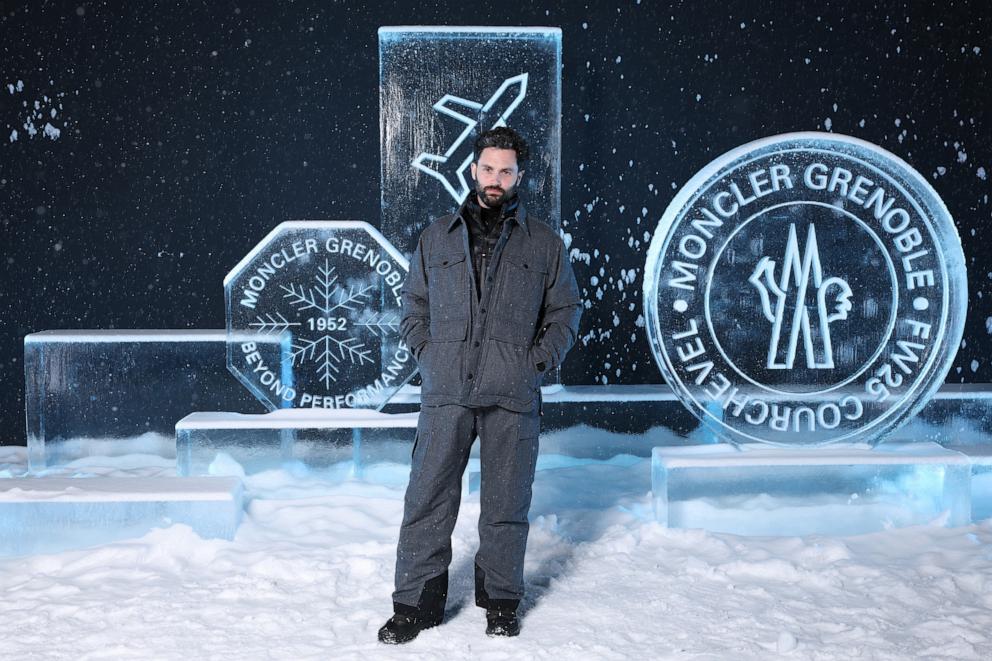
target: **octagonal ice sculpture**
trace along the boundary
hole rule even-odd
[[[416,363],[400,339],[400,291],[408,269],[408,262],[374,227],[362,221],[294,221],[282,223],[266,236],[224,279],[228,339],[227,366],[268,408],[378,409],[416,373]],[[251,337],[280,339],[284,353],[283,367],[267,364]]]

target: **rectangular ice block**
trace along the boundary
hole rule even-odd
[[[474,186],[470,170],[477,135],[496,126],[508,125],[520,132],[529,143],[532,159],[525,164],[526,174],[520,186],[528,214],[556,226],[560,217],[561,91],[561,29],[550,27],[402,26],[379,28],[382,233],[405,255],[412,254],[421,231],[431,220],[456,209]]]
[[[138,451],[171,453],[175,421],[196,410],[213,409],[260,412],[266,409],[226,368],[227,331],[221,330],[65,330],[34,333],[25,337],[26,416],[30,469],[34,472],[92,454],[111,455]],[[281,337],[252,337],[271,364],[289,365],[289,355]],[[163,437],[169,441],[167,447],[152,441]]]
[[[892,527],[926,524],[942,519],[948,526],[967,525],[970,520],[970,461],[966,456],[929,442],[913,443],[885,443],[874,448],[864,445],[836,445],[817,448],[785,448],[744,444],[739,451],[728,445],[673,448],[654,447],[652,461],[652,485],[656,519],[671,528],[694,528],[748,535],[860,534]]]
[[[155,528],[179,523],[191,526],[196,533],[205,538],[232,539],[240,522],[243,509],[241,480],[229,477],[174,478],[170,477],[140,478],[42,478],[0,479],[0,554],[13,555],[59,551],[140,536]]]
[[[957,447],[975,445],[992,445],[992,383],[972,384],[944,384],[919,413],[895,430],[886,438],[886,442],[907,442],[930,441],[948,447]]]
[[[417,425],[418,413],[390,414],[360,409],[287,409],[260,415],[248,415],[218,412],[197,412],[187,416],[175,424],[178,475],[248,474],[296,463],[312,468],[318,468],[342,461],[353,461],[356,473],[371,461],[395,459],[398,463],[409,460],[410,445]],[[385,443],[389,448],[376,448]]]

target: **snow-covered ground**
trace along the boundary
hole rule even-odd
[[[989,522],[962,528],[918,527],[856,537],[754,538],[661,528],[651,517],[649,458],[544,471],[536,483],[526,572],[529,591],[523,605],[522,634],[516,639],[487,639],[483,614],[472,601],[472,557],[477,539],[478,493],[466,495],[454,537],[455,557],[446,623],[405,646],[389,648],[376,642],[376,631],[390,613],[390,592],[406,468],[381,464],[359,479],[340,479],[347,466],[323,473],[266,472],[245,479],[251,500],[235,541],[201,540],[185,525],[156,530],[141,538],[57,554],[0,559],[0,658],[7,659],[504,659],[914,659],[992,659],[992,526]],[[146,455],[86,462],[88,473],[134,477],[175,474],[173,461]],[[24,448],[0,447],[0,475],[18,475],[27,468]]]

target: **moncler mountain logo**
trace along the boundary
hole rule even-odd
[[[846,319],[851,308],[852,289],[843,278],[835,277],[824,278],[816,240],[815,226],[810,224],[804,252],[800,255],[795,227],[793,223],[789,229],[789,235],[780,280],[776,281],[776,262],[768,257],[762,257],[748,280],[758,291],[764,316],[772,325],[767,364],[768,369],[792,369],[800,346],[809,369],[829,369],[834,367],[834,362],[830,328],[831,323]],[[792,307],[786,315],[786,305],[791,296]]]

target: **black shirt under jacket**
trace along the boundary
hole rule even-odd
[[[469,243],[475,277],[477,299],[481,297],[481,282],[488,268],[497,243],[501,235],[504,222],[507,218],[513,216],[519,203],[516,194],[501,207],[484,208],[478,203],[477,193],[471,192],[464,207],[467,214],[466,223],[469,230]]]

